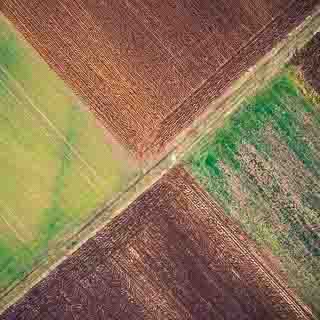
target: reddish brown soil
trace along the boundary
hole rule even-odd
[[[37,285],[17,304],[8,309],[0,318],[1,320],[46,319],[173,319],[183,320],[192,319],[307,319],[307,315],[294,296],[283,285],[273,272],[265,266],[249,241],[223,213],[219,208],[182,168],[175,168],[138,199],[115,220],[82,246],[79,250],[60,265],[46,278]]]
[[[315,88],[319,94],[320,92],[320,33],[319,31],[307,45],[304,49],[297,53],[292,61],[292,63],[301,67],[304,74],[304,78]]]
[[[209,102],[220,95],[231,83],[268,51],[309,13],[318,0],[217,0],[213,1],[205,0],[90,0],[4,0],[0,6],[5,15],[16,25],[50,65],[88,104],[97,117],[115,136],[121,142],[137,156],[145,156],[160,150],[205,110]]]

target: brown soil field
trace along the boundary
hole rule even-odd
[[[292,29],[300,23],[320,0],[288,0],[218,0],[214,1],[202,0],[193,1],[177,0],[111,0],[107,1],[63,0],[52,1],[46,0],[3,0],[0,5],[1,11],[11,20],[55,71],[59,74],[90,107],[100,121],[113,132],[114,136],[138,158],[160,152],[180,132],[187,127],[199,115],[205,111],[208,104],[222,93],[244,71],[253,65]]]
[[[291,63],[300,67],[301,67],[305,79],[308,83],[312,85],[317,92],[320,93],[320,33],[317,33],[307,45],[304,49],[298,52],[293,59]]]
[[[108,225],[89,240],[70,257],[61,264],[16,304],[10,307],[0,318],[1,320],[48,319],[182,319],[309,319],[311,316],[295,295],[284,286],[274,270],[269,269],[258,254],[250,241],[195,182],[181,166],[171,170]]]

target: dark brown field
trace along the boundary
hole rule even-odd
[[[320,33],[317,33],[304,49],[298,52],[291,63],[301,67],[305,80],[315,88],[319,94],[320,92]]]
[[[6,313],[0,316],[0,320],[93,319],[194,319],[198,320],[205,319],[308,319],[308,313],[292,293],[287,290],[274,271],[265,266],[250,242],[224,214],[218,206],[197,186],[189,175],[181,168],[176,168],[166,175],[110,224],[85,244],[46,278],[36,286],[17,304],[8,309]]]
[[[308,14],[319,0],[217,0],[213,1],[205,0],[90,0],[3,0],[0,5],[2,12],[14,23],[51,66],[88,104],[97,117],[120,141],[138,157],[144,156],[160,150],[205,110],[208,103],[221,94],[244,70],[253,65]]]

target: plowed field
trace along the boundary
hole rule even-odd
[[[231,82],[268,51],[309,13],[318,0],[291,1],[287,0],[220,0],[216,1],[126,0],[95,1],[73,0],[3,0],[1,9],[16,25],[51,66],[91,107],[98,119],[129,149],[138,157],[160,150],[199,115],[213,99],[221,95]]]
[[[320,95],[320,31],[313,38],[307,46],[296,55],[292,62],[294,64],[301,68],[305,78],[317,91]]]
[[[61,264],[45,279],[37,285],[17,304],[8,309],[0,318],[2,320],[43,319],[175,319],[179,320],[194,319],[308,319],[308,314],[296,298],[283,285],[274,272],[266,267],[248,240],[223,213],[220,208],[196,185],[191,177],[181,168],[174,168],[111,223],[86,243],[74,254]]]

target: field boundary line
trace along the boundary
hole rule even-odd
[[[207,92],[209,87],[208,85],[212,79],[212,76],[207,79],[202,85],[189,96],[189,99],[185,99],[182,104],[194,104],[194,102],[188,100],[197,98],[198,93],[204,90],[204,100],[208,100],[207,107],[203,110],[197,111],[197,115],[189,125],[184,125],[185,121],[177,121],[185,115],[180,112],[181,108],[176,108],[164,119],[169,122],[160,128],[169,130],[169,137],[171,137],[173,129],[173,124],[176,124],[182,128],[176,136],[175,134],[173,139],[169,138],[167,143],[163,143],[163,136],[157,131],[157,138],[147,148],[145,152],[147,154],[155,148],[159,148],[162,156],[172,150],[177,141],[181,141],[188,136],[190,128],[194,128],[201,118],[202,119],[212,117],[212,113],[216,114],[222,111],[218,109],[225,99],[235,93],[231,91],[239,87],[239,83],[246,81],[246,77],[248,78],[263,64],[263,60],[266,63],[270,54],[275,55],[278,50],[291,40],[296,42],[296,39],[303,30],[299,30],[307,27],[306,26],[312,26],[312,22],[320,12],[320,6],[314,6],[310,15],[305,17],[304,20],[289,32],[282,36],[271,49],[267,49],[264,55],[256,61],[256,63],[241,71],[240,77],[236,77],[234,80],[230,80],[230,84],[225,87],[216,97],[214,93]],[[241,52],[231,58],[224,65],[232,62]],[[260,38],[254,37],[251,42],[252,45],[254,43]],[[275,18],[270,22],[269,27],[278,20]],[[178,113],[179,117],[172,118],[174,113]],[[247,43],[242,49],[242,51],[248,47],[249,43]],[[259,32],[263,32],[270,28],[264,28]],[[219,68],[215,72],[223,70],[223,68]],[[287,55],[291,55],[289,49]],[[292,44],[290,48],[295,48]],[[281,15],[276,18],[281,18]],[[293,2],[295,5],[297,2]],[[220,90],[218,86],[217,90]]]
[[[320,6],[318,6],[312,15],[308,16],[295,30],[288,34],[287,38],[283,40],[263,57],[259,60],[257,64],[253,66],[246,72],[244,72],[242,77],[234,82],[222,96],[209,104],[208,111],[197,119],[191,126],[196,133],[188,137],[184,131],[176,138],[178,143],[167,153],[174,153],[177,161],[181,161],[187,153],[190,153],[199,142],[211,132],[216,130],[220,126],[222,121],[239,108],[242,103],[249,97],[253,96],[261,87],[265,87],[272,80],[276,74],[280,73],[291,59],[296,51],[302,48],[316,33],[320,32]],[[247,91],[250,93],[242,94]]]
[[[183,171],[185,176],[187,176],[190,186],[202,199],[210,208],[214,208],[213,212],[220,224],[221,229],[223,229],[235,246],[248,253],[248,255],[252,257],[254,263],[259,266],[274,285],[285,299],[290,304],[294,303],[295,306],[299,306],[300,314],[307,315],[307,319],[310,319],[310,316],[314,317],[314,316],[310,308],[302,301],[298,295],[288,290],[286,285],[283,283],[281,278],[274,275],[271,268],[261,260],[258,249],[256,246],[254,241],[244,232],[240,229],[242,233],[246,235],[245,240],[245,244],[239,242],[241,241],[237,234],[238,228],[239,228],[237,224],[233,224],[231,225],[224,223],[222,217],[226,217],[230,221],[230,217],[226,216],[223,209],[216,201],[195,179],[189,169],[184,166],[177,166],[175,167]]]
[[[19,300],[26,292],[43,279],[54,269],[64,261],[84,243],[107,225],[113,218],[117,216],[156,182],[170,169],[178,162],[182,162],[184,157],[202,138],[215,129],[221,122],[226,117],[236,109],[243,100],[241,94],[244,86],[247,89],[261,84],[257,78],[263,78],[264,81],[269,80],[277,73],[281,70],[280,63],[284,63],[290,59],[292,48],[300,48],[307,42],[303,36],[307,33],[309,41],[314,33],[315,26],[313,24],[318,23],[317,30],[320,30],[320,8],[318,8],[314,14],[308,18],[275,47],[272,51],[267,54],[253,67],[248,72],[244,72],[243,76],[232,84],[225,94],[209,106],[209,110],[212,106],[222,106],[229,105],[228,109],[222,110],[214,110],[218,115],[212,114],[212,111],[199,118],[192,127],[196,127],[198,131],[197,135],[191,138],[184,137],[182,143],[179,143],[181,137],[177,136],[174,140],[178,142],[177,145],[172,148],[163,156],[157,159],[144,169],[142,175],[137,180],[133,182],[117,197],[112,202],[108,202],[105,206],[97,209],[97,214],[74,235],[70,238],[80,241],[70,249],[62,248],[55,256],[49,256],[47,263],[32,271],[33,279],[26,281],[22,280],[23,284],[18,285],[10,291],[0,304],[0,313]],[[259,70],[271,64],[277,64],[277,68],[270,74],[266,73],[261,75],[257,74]],[[273,57],[281,50],[286,50],[289,52],[286,58],[279,59],[278,63],[274,62]],[[312,32],[304,30],[312,24]],[[299,38],[292,44],[288,43],[295,38]],[[251,87],[247,82],[252,82]],[[250,97],[253,93],[250,90]],[[238,96],[240,93],[240,101]]]

